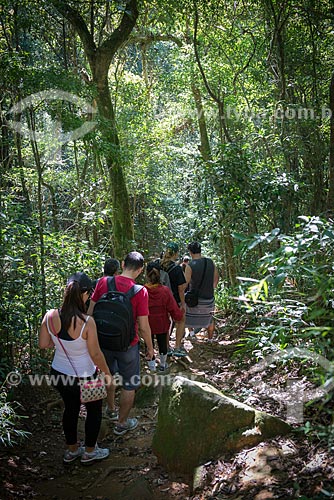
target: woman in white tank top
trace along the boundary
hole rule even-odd
[[[85,305],[92,288],[92,282],[85,273],[76,273],[69,278],[65,289],[63,302],[60,309],[52,309],[47,312],[42,321],[39,338],[39,345],[42,349],[55,347],[55,354],[52,362],[51,373],[55,387],[59,392],[64,402],[63,426],[67,447],[63,459],[65,463],[69,463],[80,457],[83,464],[106,458],[109,454],[109,449],[100,449],[96,443],[102,419],[102,400],[85,403],[87,414],[85,428],[85,446],[79,446],[77,440],[77,426],[81,403],[80,398],[80,391],[77,378],[94,376],[97,368],[104,372],[110,386],[112,378],[107,364],[98,342],[95,322],[93,318],[85,314]]]

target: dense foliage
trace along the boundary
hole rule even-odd
[[[303,345],[332,359],[332,331],[333,231],[334,133],[331,83],[334,48],[332,29],[334,17],[330,1],[315,2],[263,0],[237,2],[228,0],[163,2],[82,0],[26,1],[1,1],[0,66],[2,75],[0,197],[1,295],[1,380],[14,366],[25,371],[39,369],[43,360],[37,349],[37,331],[44,310],[58,304],[67,275],[81,269],[98,278],[106,255],[121,258],[130,247],[142,251],[146,258],[159,254],[168,240],[177,240],[183,253],[187,242],[196,238],[202,242],[204,251],[215,259],[222,275],[216,303],[227,313],[244,310],[232,300],[240,282],[249,320],[249,336],[244,344],[245,352],[261,356],[275,349]],[[116,28],[136,17],[135,26],[128,28],[121,43],[115,39]],[[97,68],[101,67],[108,78],[102,94]],[[89,47],[101,48],[101,59],[94,61]],[[84,125],[84,133],[72,134]],[[23,101],[23,108],[12,108]],[[105,102],[109,113],[102,111]]]

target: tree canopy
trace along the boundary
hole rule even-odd
[[[179,243],[182,256],[189,241],[198,240],[218,265],[221,281],[215,297],[221,314],[246,314],[250,330],[244,348],[261,352],[259,338],[271,349],[304,344],[332,359],[332,327],[334,171],[334,11],[331,1],[254,0],[163,1],[131,0],[2,0],[0,15],[1,122],[0,175],[1,320],[0,373],[2,380],[14,365],[29,371],[48,364],[37,352],[37,333],[44,310],[58,305],[67,276],[79,269],[98,279],[106,256],[122,259],[132,248],[142,252],[146,260],[158,256],[170,239]]]

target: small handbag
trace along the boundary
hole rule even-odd
[[[202,275],[200,284],[198,288],[199,289],[192,289],[186,292],[185,295],[185,302],[189,308],[196,307],[198,304],[199,296],[199,292],[201,287],[203,283],[204,278],[207,264],[207,260],[205,257],[204,267]]]
[[[97,377],[93,379],[79,379],[80,393],[80,399],[82,403],[85,403],[98,400],[103,399],[107,396],[104,374],[102,372],[98,372]]]
[[[55,329],[53,325],[52,316],[48,315],[48,320],[49,316],[52,330],[57,338],[63,349],[72,367],[75,372],[78,379],[80,391],[80,399],[81,403],[86,403],[106,398],[107,394],[105,382],[105,376],[103,372],[99,371],[97,372],[97,376],[94,378],[80,378],[65,348],[60,339],[58,334],[55,333]]]
[[[186,292],[185,295],[185,303],[186,303],[188,307],[196,307],[198,304],[198,300],[199,292],[197,289],[193,289],[191,290]]]

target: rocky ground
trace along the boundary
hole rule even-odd
[[[331,426],[321,403],[304,408],[303,423],[294,424],[292,435],[262,443],[251,449],[243,450],[236,454],[208,462],[198,469],[195,484],[190,485],[187,478],[169,474],[159,465],[151,449],[151,443],[157,419],[159,389],[153,390],[146,386],[139,390],[132,413],[139,418],[140,424],[134,432],[117,438],[113,433],[113,424],[107,420],[103,421],[99,445],[112,449],[109,458],[101,462],[85,467],[78,461],[66,466],[61,462],[64,448],[61,426],[62,406],[54,389],[31,387],[27,385],[18,389],[16,396],[22,405],[22,413],[30,417],[24,421],[24,427],[32,434],[22,445],[0,450],[0,499],[52,499],[56,500],[77,499],[125,500],[202,499],[258,500],[273,499],[323,499],[334,498],[334,465],[333,450],[321,436],[310,438],[305,434],[306,422],[316,418]],[[171,358],[170,363],[170,375],[180,373],[205,377],[226,394],[257,408],[286,419],[286,408],[285,403],[267,395],[265,391],[260,392],[255,389],[249,362],[233,356],[239,339],[225,334],[222,328],[220,335],[212,342],[208,342],[201,333],[194,338],[187,337],[185,344],[188,354],[187,358]],[[265,373],[266,383],[278,388],[284,381],[284,372],[269,366]],[[149,374],[144,359],[142,372],[149,381]],[[81,437],[84,421],[82,417],[80,425]]]

